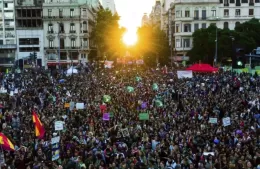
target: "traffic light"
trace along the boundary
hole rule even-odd
[[[245,57],[245,52],[243,48],[236,48],[235,53],[232,58],[232,67],[236,69],[246,68],[245,67],[245,62],[246,64]]]

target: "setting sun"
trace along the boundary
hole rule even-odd
[[[123,38],[123,42],[127,45],[134,45],[137,41],[137,35],[135,31],[128,31],[124,34]]]

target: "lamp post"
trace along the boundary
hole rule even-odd
[[[232,61],[231,72],[233,77],[233,64],[234,52],[234,48],[233,50],[234,46],[233,48],[233,43],[235,39],[233,36],[230,36],[232,43],[231,42],[232,48]]]
[[[215,47],[215,52],[214,65],[215,67],[217,64],[218,50],[218,31],[217,33],[218,28],[216,25],[216,34]]]
[[[57,22],[59,27],[58,32],[58,69],[60,70],[61,69],[60,60],[60,33],[61,29],[60,26],[60,22]]]

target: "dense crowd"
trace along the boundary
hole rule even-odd
[[[0,95],[1,121],[0,129],[12,142],[15,146],[15,151],[3,151],[4,157],[0,155],[2,168],[21,169],[54,169],[58,168],[71,169],[171,169],[260,169],[260,138],[259,134],[260,122],[260,77],[247,74],[232,74],[228,72],[220,72],[208,74],[193,74],[193,78],[177,79],[176,70],[170,71],[166,74],[159,70],[136,67],[93,70],[91,73],[81,73],[69,75],[49,72],[35,69],[6,75],[1,77],[2,81],[2,88],[7,89],[7,94],[3,93]],[[32,111],[37,113],[46,131],[43,139],[36,139],[32,117]],[[60,150],[58,159],[52,160],[53,156],[51,138],[60,136],[59,146]],[[64,121],[64,130],[55,132],[54,121]],[[149,113],[149,119],[139,119],[139,113]],[[230,124],[225,126],[222,120],[230,116]],[[84,109],[76,109],[76,103],[84,103]],[[103,113],[109,113],[109,120],[103,120]],[[104,95],[110,96],[104,101]],[[218,119],[212,123],[210,119]],[[17,91],[10,95],[10,91]],[[153,88],[156,83],[158,88]],[[130,85],[132,90],[127,90]],[[70,106],[64,106],[68,102]]]

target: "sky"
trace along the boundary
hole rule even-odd
[[[147,13],[149,16],[149,14],[152,10],[152,6],[155,4],[155,0],[115,0],[115,2],[116,10],[121,18],[119,24],[120,22],[120,25],[128,29],[128,31],[132,32],[137,30],[138,27],[141,26],[141,21],[144,13]]]

